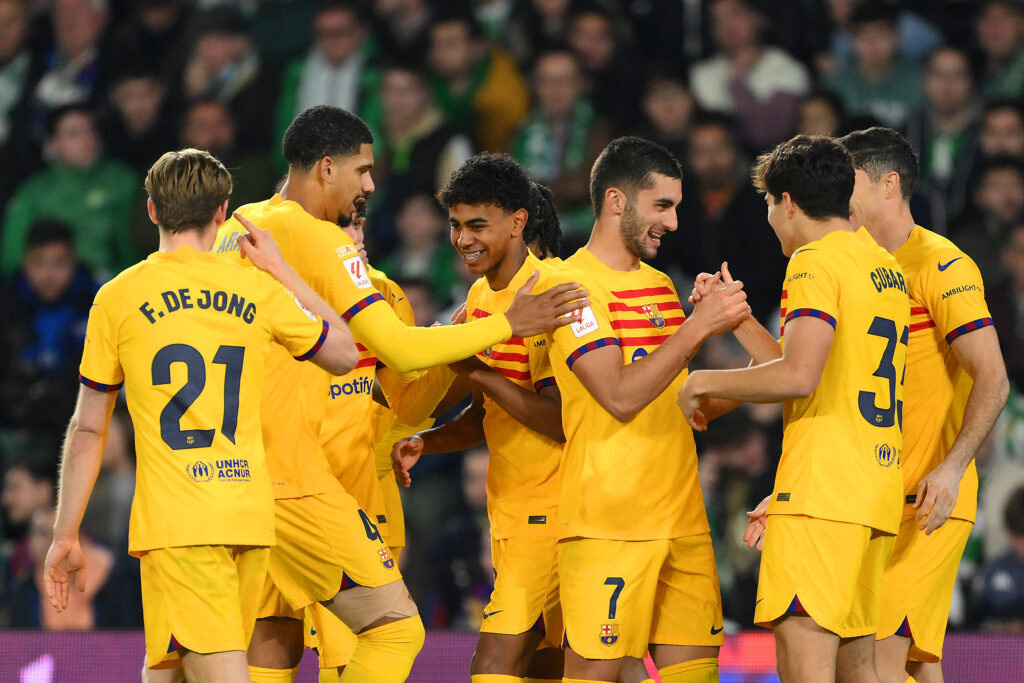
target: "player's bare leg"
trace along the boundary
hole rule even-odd
[[[617,681],[623,659],[599,660],[587,659],[579,655],[570,646],[565,648],[565,678],[592,681],[606,681],[612,683]]]
[[[718,680],[718,670],[717,661],[720,647],[714,646],[667,645],[650,644],[650,653],[659,671],[659,675],[665,683],[694,683],[698,682],[703,683]]]
[[[293,669],[298,666],[302,656],[304,647],[302,621],[285,617],[266,617],[256,621],[247,656],[249,666],[268,669],[283,670]]]
[[[149,668],[144,661],[141,677],[142,683],[185,683],[185,675],[184,670],[180,665],[172,668],[158,669]]]
[[[526,670],[526,677],[530,679],[549,680],[557,681],[561,679],[564,668],[564,652],[559,648],[547,647],[535,652]]]
[[[906,663],[909,674],[913,676],[917,683],[944,683],[941,662],[927,662],[909,661]]]
[[[471,675],[490,674],[524,677],[544,634],[535,630],[519,634],[480,633],[472,659],[470,671]],[[562,676],[559,669],[558,677]]]
[[[776,648],[777,670],[782,683],[833,683],[836,675],[836,660],[840,640],[837,635],[821,627],[808,616],[791,614],[774,621],[774,629]]]
[[[182,650],[182,662],[186,679],[191,683],[249,683],[250,679],[246,661],[246,652],[239,650],[205,654]]]
[[[907,661],[911,643],[910,638],[898,635],[894,635],[875,642],[875,664],[879,680],[883,683],[905,683],[909,675],[908,670],[908,664],[913,664]]]
[[[622,664],[617,683],[641,683],[650,679],[646,666],[641,658],[627,657],[623,657]]]
[[[865,637],[841,639],[837,653],[836,672],[836,683],[878,683],[880,679],[876,670],[875,659],[875,641],[874,634]],[[906,683],[905,675],[899,683]]]

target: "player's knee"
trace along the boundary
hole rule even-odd
[[[357,635],[384,623],[404,620],[410,617],[418,617],[418,610],[403,581],[399,580],[377,587],[356,586],[339,591],[332,599],[321,603],[344,623]]]
[[[520,676],[522,667],[520,648],[512,647],[512,637],[495,634],[481,633],[478,639],[471,663],[470,674],[478,674],[495,673]]]

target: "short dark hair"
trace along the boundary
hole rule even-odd
[[[45,119],[45,133],[47,138],[51,137],[55,134],[60,122],[68,115],[77,113],[89,117],[95,128],[95,111],[92,107],[85,103],[74,103],[56,107],[48,112]]]
[[[855,173],[850,155],[843,146],[831,138],[820,136],[798,135],[776,146],[772,151],[760,156],[753,169],[752,176],[757,191],[771,194],[776,202],[780,201],[783,193],[788,192],[793,200],[808,217],[819,220],[834,217],[848,218],[850,201],[855,183]]]
[[[1002,170],[1011,170],[1015,172],[1024,180],[1024,162],[1014,156],[1006,154],[1002,154],[983,159],[980,164],[975,177],[974,187],[975,189],[980,186],[984,179],[990,172]]]
[[[500,207],[508,214],[524,208],[530,213],[532,205],[530,199],[531,182],[522,166],[506,153],[482,153],[472,157],[450,175],[444,186],[437,194],[437,200],[446,209],[458,204],[475,205],[488,204]]]
[[[1024,486],[1016,489],[1010,497],[1007,503],[1004,513],[1004,518],[1007,529],[1011,534],[1018,536],[1024,536]]]
[[[41,453],[32,452],[23,455],[14,460],[10,465],[7,470],[21,469],[25,470],[32,480],[37,483],[48,481],[55,485],[58,479],[57,470],[57,462],[52,458]]]
[[[44,219],[36,222],[32,225],[26,239],[25,246],[26,250],[56,243],[64,243],[73,247],[74,240],[72,231],[68,225],[60,221],[49,219]]]
[[[470,7],[460,2],[444,3],[434,11],[430,24],[431,29],[441,24],[452,23],[463,23],[470,39],[480,39],[485,38],[483,27]]]
[[[853,132],[837,139],[851,155],[855,169],[863,170],[873,182],[878,182],[885,173],[895,172],[900,176],[902,198],[908,202],[913,194],[919,172],[918,157],[904,136],[892,129],[879,126]]]
[[[1018,100],[1014,98],[997,98],[988,101],[984,106],[981,119],[983,120],[993,112],[1007,109],[1012,111],[1024,122],[1024,108]]]
[[[732,116],[726,113],[715,111],[701,111],[694,118],[690,131],[690,136],[698,128],[711,127],[718,128],[725,132],[734,146],[739,147],[740,144],[736,119]]]
[[[350,12],[358,23],[363,26],[368,25],[369,19],[365,6],[362,3],[355,0],[323,0],[316,6],[314,17],[318,17],[326,13],[337,11],[346,11]]]
[[[558,255],[561,247],[561,227],[552,191],[547,187],[535,182],[531,182],[531,204],[529,218],[523,232],[523,239],[528,245],[536,242],[541,252]]]
[[[855,29],[870,23],[885,22],[895,29],[899,21],[899,9],[891,3],[884,0],[866,0],[855,6],[850,15],[849,24]]]
[[[373,144],[373,136],[368,126],[356,115],[337,107],[326,105],[316,105],[299,113],[285,131],[282,144],[283,156],[290,167],[305,171],[309,170],[322,159],[329,156],[351,156],[358,153],[362,144]]]
[[[664,147],[648,140],[633,136],[624,136],[616,139],[609,143],[600,154],[592,167],[590,177],[590,193],[592,206],[596,217],[601,215],[604,194],[610,187],[618,187],[628,195],[653,186],[653,175],[658,174],[682,180],[682,168],[675,156]]]

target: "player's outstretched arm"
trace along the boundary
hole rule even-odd
[[[76,587],[81,592],[85,591],[85,558],[79,542],[79,528],[102,462],[102,455],[110,419],[114,408],[117,392],[95,390],[81,385],[75,411],[69,423],[61,461],[57,511],[54,529],[54,538],[44,561],[43,576],[47,598],[56,610],[61,611],[67,607],[71,579],[74,575]]]
[[[484,411],[481,397],[477,395],[469,406],[449,422],[442,425],[399,440],[392,448],[392,463],[398,483],[405,487],[409,487],[411,483],[410,471],[422,455],[445,453],[462,451],[484,442],[483,421]]]
[[[386,366],[377,369],[376,378],[386,401],[387,406],[392,410],[399,421],[409,425],[417,425],[432,415],[451,387],[456,375],[447,366],[440,366],[412,375],[408,373],[398,373]]]
[[[733,329],[734,336],[751,358],[753,366],[781,358],[782,350],[778,340],[761,324],[751,315]],[[710,284],[717,275],[721,276],[721,286],[727,286],[734,281],[728,266],[728,262],[723,262],[719,273],[714,274],[700,273],[695,279],[694,287],[689,298],[690,304],[696,304],[708,293]]]
[[[700,412],[701,401],[706,398],[718,398],[744,402],[771,403],[810,395],[817,387],[831,348],[834,330],[829,322],[813,317],[799,317],[787,323],[787,343],[782,358],[764,364],[736,370],[704,370],[692,372],[679,394],[678,403],[690,425],[696,430],[703,431],[707,426],[707,417]]]
[[[957,501],[959,484],[967,468],[988,435],[1004,406],[1009,395],[1009,384],[995,328],[990,325],[956,337],[950,345],[960,363],[974,382],[965,407],[961,428],[946,458],[919,483],[915,506],[922,530],[929,534],[942,526],[948,519]]]
[[[722,288],[716,287],[699,303],[685,323],[654,351],[639,361],[624,365],[620,348],[614,345],[598,348],[582,355],[573,363],[572,369],[587,390],[603,408],[619,421],[627,422],[660,395],[687,365],[707,338],[731,329],[750,313],[741,281]]]
[[[243,258],[248,258],[260,269],[268,273],[292,293],[304,307],[325,320],[331,328],[323,344],[310,361],[334,375],[342,375],[354,369],[360,357],[349,327],[328,304],[305,283],[284,259],[269,231],[263,230],[237,212],[233,216],[248,232],[238,237],[238,242]]]
[[[561,418],[561,396],[556,386],[548,386],[536,391],[526,389],[516,384],[492,369],[476,357],[471,357],[450,366],[459,374],[468,377],[479,390],[486,394],[521,424],[559,443],[565,442]]]

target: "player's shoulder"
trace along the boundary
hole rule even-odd
[[[665,273],[645,262],[641,261],[640,266],[640,272],[644,274],[645,279],[649,279],[652,286],[666,286],[674,290],[675,288],[672,279]]]
[[[578,253],[570,257],[557,263],[552,263],[546,274],[542,272],[541,282],[548,287],[567,282],[577,282],[586,278],[588,274],[587,269],[585,264]]]
[[[956,263],[976,265],[971,257],[948,238],[917,225],[908,242],[897,251],[915,258],[923,269],[932,270],[938,273],[945,273]]]

